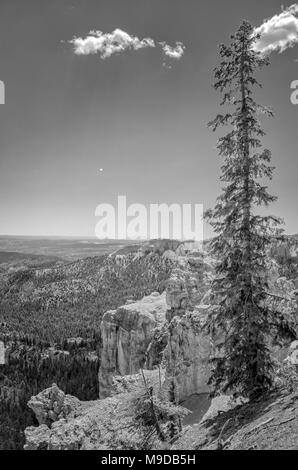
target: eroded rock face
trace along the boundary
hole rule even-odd
[[[79,400],[73,396],[67,395],[56,386],[58,385],[54,384],[52,386],[39,393],[38,395],[32,397],[28,403],[29,408],[31,408],[35,414],[39,424],[49,426],[60,419],[64,419],[68,417],[73,417],[80,413],[81,405]]]
[[[25,429],[25,435],[26,443],[23,450],[47,450],[51,432],[50,428],[46,424],[42,424],[37,427],[31,426]]]
[[[179,267],[173,270],[172,275],[167,284],[166,297],[168,308],[166,317],[168,322],[167,327],[167,345],[164,351],[164,358],[166,366],[166,382],[174,382],[177,401],[182,401],[194,394],[209,393],[210,389],[208,383],[210,376],[210,368],[209,359],[213,349],[210,338],[204,330],[204,324],[212,306],[210,304],[209,292],[210,282],[214,268],[214,261],[207,253],[190,244],[183,246],[185,256],[179,257]],[[182,253],[182,246],[178,249]]]
[[[212,269],[212,264],[204,252],[193,249],[193,245],[183,247],[183,250],[189,249],[186,256],[177,256],[177,263],[167,284],[166,292],[161,295],[154,293],[138,302],[130,302],[118,309],[106,312],[101,323],[102,344],[101,365],[99,372],[99,398],[110,396],[112,388],[112,378],[116,375],[129,375],[137,373],[141,367],[151,369],[161,362],[163,350],[169,341],[174,343],[167,348],[172,349],[178,358],[177,340],[181,349],[182,364],[188,363],[186,357],[195,357],[195,362],[191,366],[193,373],[188,368],[184,391],[181,388],[181,400],[189,393],[199,393],[207,388],[202,386],[205,380],[205,375],[200,378],[190,379],[191,372],[196,377],[201,371],[195,371],[201,360],[207,354],[205,342],[200,332],[191,331],[190,323],[183,321],[176,332],[179,338],[168,339],[168,325],[176,317],[181,318],[188,312],[192,312],[205,296],[208,289],[208,276]],[[183,383],[182,372],[177,380]],[[168,255],[171,247],[164,252]],[[178,329],[183,324],[183,330]],[[170,371],[173,364],[169,364]]]
[[[171,277],[167,283],[166,294],[166,302],[170,312],[166,319],[170,320],[174,313],[178,315],[185,312],[187,307],[189,303],[188,293],[186,285],[186,277],[182,270],[177,269],[173,273]]]
[[[35,427],[26,427],[25,434],[26,443],[24,447],[25,450],[87,450],[104,449],[106,442],[112,441],[113,429],[117,429],[117,414],[119,406],[122,402],[117,398],[113,397],[88,403],[81,407],[81,412],[75,417],[68,416],[55,422],[49,427],[45,424]]]
[[[174,380],[176,399],[179,402],[194,394],[206,393],[211,392],[208,383],[210,375],[210,367],[208,363],[211,351],[211,340],[203,330],[203,324],[205,320],[205,312],[192,312],[181,317],[175,316],[168,326],[168,341],[164,353],[164,358],[166,366],[166,381],[169,383]]]
[[[288,239],[284,241],[280,241],[273,245],[271,249],[271,256],[275,258],[280,264],[283,264],[292,259],[292,260],[296,259],[297,261],[298,253],[298,243],[297,239],[293,237],[294,238],[288,238]]]
[[[112,377],[115,375],[128,375],[137,373],[141,367],[150,366],[150,362],[153,358],[147,357],[146,353],[153,335],[154,329],[165,322],[166,304],[165,294],[154,293],[138,301],[122,306],[115,310],[108,311],[103,317],[101,325],[102,346],[101,363],[99,374],[99,380],[100,398],[106,397],[110,395],[112,384]]]
[[[167,283],[166,294],[166,300],[168,307],[167,316],[167,320],[170,321],[176,316],[182,316],[188,311],[192,311],[196,306],[200,304],[209,287],[209,279],[213,270],[212,261],[201,251],[192,251],[186,256],[178,257],[178,266],[173,270],[170,278]]]
[[[25,433],[26,443],[24,447],[25,450],[90,450],[123,449],[123,439],[126,439],[130,446],[132,445],[132,434],[125,436],[125,430],[129,425],[134,426],[133,419],[131,415],[127,412],[127,406],[129,401],[134,395],[134,391],[140,382],[143,383],[143,378],[140,374],[134,376],[114,377],[114,395],[104,399],[88,402],[79,402],[79,406],[76,410],[76,413],[66,413],[64,417],[60,416],[57,421],[40,424],[38,427],[30,427],[26,428]],[[73,397],[66,396],[63,391],[54,386],[38,394],[45,400],[54,393],[55,397],[66,397],[77,402],[78,400]],[[159,371],[145,371],[146,381],[159,386]],[[34,408],[37,418],[40,418],[40,412],[39,408]]]

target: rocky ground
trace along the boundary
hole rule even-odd
[[[227,397],[223,397],[210,407],[205,417],[199,424],[187,425],[187,420],[180,436],[174,444],[167,443],[162,447],[173,450],[291,450],[298,449],[298,392],[289,393],[280,391],[275,392],[225,411],[221,410],[232,406],[227,402]],[[28,404],[34,411],[40,423],[39,427],[31,427],[26,429],[26,444],[25,449],[34,450],[83,450],[118,449],[120,434],[123,440],[123,433],[130,423],[125,410],[130,391],[126,391],[104,399],[91,402],[80,402],[74,398],[66,395],[54,385],[32,399]]]
[[[230,411],[217,413],[217,415],[206,420],[202,423],[188,428],[176,443],[173,445],[172,449],[197,450],[293,450],[298,450],[298,392],[288,393],[276,392],[232,409]]]

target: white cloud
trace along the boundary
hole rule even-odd
[[[150,47],[151,48],[155,48],[156,44],[154,40],[150,38],[138,39],[140,38],[132,36],[120,29],[116,29],[111,33],[104,33],[100,31],[90,31],[88,35],[84,38],[80,37],[75,37],[69,41],[74,47],[74,53],[78,55],[85,55],[96,54],[98,53],[101,59],[105,59],[116,53],[124,52],[126,50],[137,50]],[[172,59],[180,59],[184,52],[185,46],[180,41],[173,47],[163,42],[162,43],[158,43],[162,48],[164,55]]]
[[[185,46],[180,42],[176,42],[176,46],[172,47],[164,42],[160,42],[162,43],[158,43],[162,46],[162,49],[165,55],[170,58],[179,60],[182,56],[184,53]]]
[[[69,42],[73,44],[75,54],[82,55],[86,55],[99,53],[100,57],[103,59],[110,57],[112,54],[122,52],[128,49],[138,50],[144,48],[151,47],[155,47],[155,44],[153,40],[149,38],[145,38],[141,40],[139,38],[131,36],[121,29],[116,29],[111,33],[103,33],[100,31],[90,31],[89,35],[85,38],[75,37]]]
[[[269,19],[265,20],[261,26],[255,29],[255,32],[261,35],[261,37],[254,46],[256,50],[262,53],[269,54],[273,52],[282,52],[298,43],[298,4],[294,4],[278,15],[276,15]]]

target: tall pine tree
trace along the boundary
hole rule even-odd
[[[268,245],[272,242],[272,228],[280,222],[277,218],[270,216],[266,217],[254,213],[256,206],[267,205],[275,200],[262,183],[265,177],[271,179],[273,169],[270,165],[271,155],[270,151],[262,148],[261,139],[265,134],[258,119],[260,114],[272,115],[271,111],[257,103],[254,98],[254,88],[260,85],[255,77],[257,71],[269,64],[269,60],[255,51],[254,45],[258,38],[254,33],[253,27],[247,22],[243,22],[236,33],[231,38],[231,43],[228,47],[224,45],[220,46],[221,63],[215,70],[215,79],[214,88],[223,94],[221,105],[230,106],[231,112],[219,115],[209,125],[213,131],[224,125],[230,125],[230,131],[219,139],[217,147],[224,160],[221,179],[225,184],[222,193],[218,198],[214,209],[206,212],[206,217],[213,227],[216,235],[211,243],[213,252],[219,260],[212,290],[218,309],[211,317],[210,328],[213,332],[222,332],[225,337],[221,355],[216,360],[212,381],[217,390],[225,391],[230,390],[246,396],[263,391],[272,385],[272,362],[268,345],[268,339],[275,312],[271,310],[268,298],[268,272],[266,258]]]

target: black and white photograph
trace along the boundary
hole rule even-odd
[[[242,450],[249,456],[265,451],[298,451],[298,166],[297,143],[298,107],[298,3],[288,0],[59,0],[0,0],[0,451],[21,451],[21,457],[45,461],[58,453],[39,454],[32,451],[71,451],[57,455],[93,456],[93,465],[201,465],[201,470],[216,457],[233,459]]]

